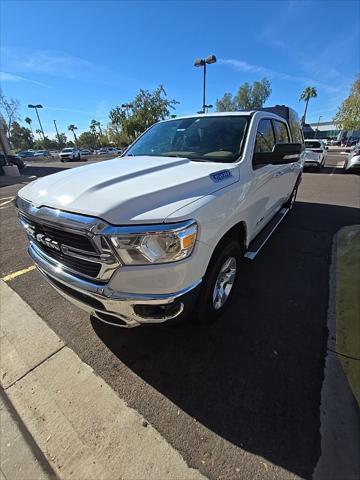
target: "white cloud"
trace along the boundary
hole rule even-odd
[[[35,73],[53,75],[66,77],[70,79],[76,78],[89,72],[98,70],[98,66],[90,61],[78,57],[63,53],[58,53],[42,50],[31,51],[27,49],[1,47],[1,52],[2,62],[9,70],[35,72]]]
[[[25,82],[31,83],[43,87],[47,87],[47,85],[41,82],[40,82],[26,78],[21,76],[6,72],[0,72],[0,81]]]
[[[219,59],[218,62],[224,65],[228,65],[232,67],[236,70],[244,72],[249,72],[258,73],[262,75],[266,76],[270,78],[277,78],[283,80],[300,83],[306,85],[310,85],[320,87],[330,93],[339,92],[340,88],[339,86],[336,86],[325,84],[312,78],[291,75],[283,72],[279,72],[260,65],[251,64],[247,62],[242,60],[232,59]]]

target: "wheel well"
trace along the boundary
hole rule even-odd
[[[247,245],[247,230],[246,225],[244,221],[241,221],[235,225],[225,233],[218,243],[216,247],[217,250],[223,243],[224,242],[230,239],[234,239],[239,242],[243,251],[244,252],[245,252]]]

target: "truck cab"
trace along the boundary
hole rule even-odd
[[[125,327],[169,321],[190,315],[195,322],[206,323],[219,318],[230,304],[235,295],[243,257],[253,260],[276,228],[293,207],[303,168],[304,141],[298,119],[294,111],[284,105],[256,111],[225,112],[190,116],[158,122],[141,135],[120,158],[65,171],[38,180],[20,190],[16,202],[20,220],[29,238],[29,253],[40,271],[58,292],[105,323]]]

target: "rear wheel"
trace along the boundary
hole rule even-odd
[[[197,304],[194,310],[192,318],[195,323],[208,324],[220,317],[230,305],[234,297],[238,283],[240,266],[243,253],[240,245],[235,239],[229,239],[218,246],[209,265],[203,281]]]

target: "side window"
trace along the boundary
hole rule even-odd
[[[257,153],[272,152],[274,146],[276,142],[275,141],[274,133],[272,125],[271,120],[267,119],[262,119],[259,123],[256,136],[255,148],[254,152]]]
[[[289,121],[290,128],[292,136],[292,142],[299,143],[304,143],[304,141],[302,131],[297,115],[295,114],[290,110]]]
[[[289,143],[290,141],[288,130],[286,124],[282,122],[275,120],[273,122],[275,130],[276,138],[276,143]]]

